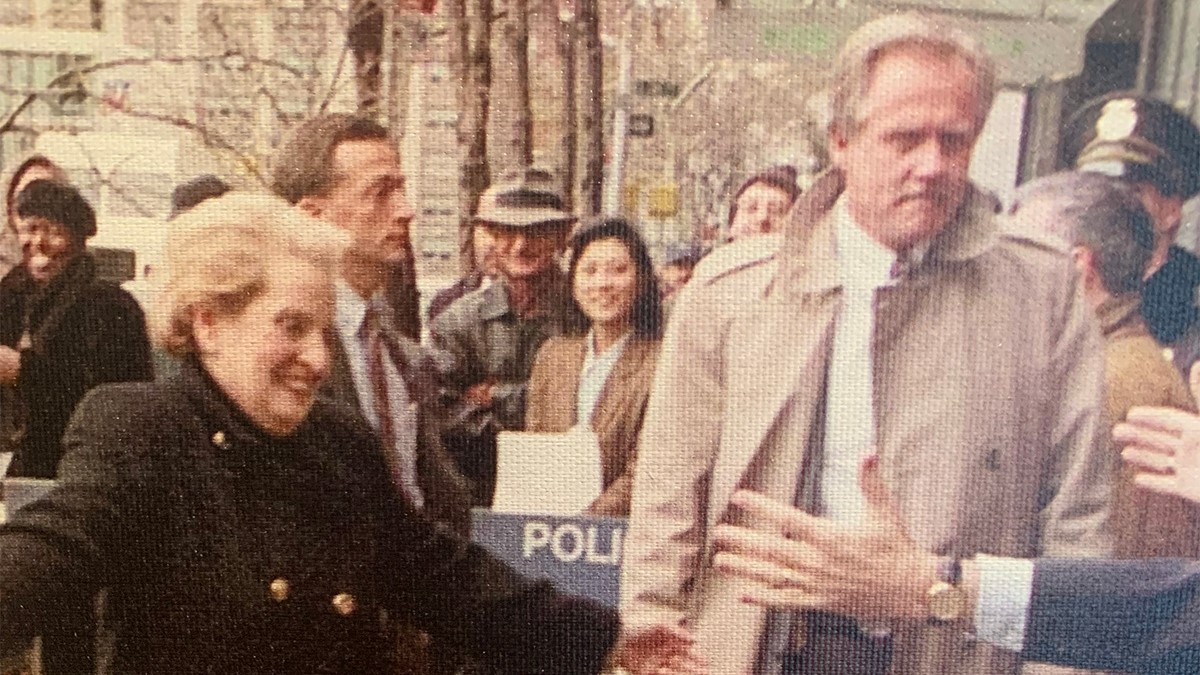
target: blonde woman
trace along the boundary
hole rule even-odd
[[[392,487],[375,437],[364,424],[316,396],[329,367],[328,337],[333,313],[333,281],[343,243],[339,232],[274,198],[231,194],[203,203],[174,222],[170,233],[159,339],[184,362],[178,378],[165,382],[100,387],[81,403],[67,432],[58,488],[20,511],[0,532],[0,638],[12,650],[55,621],[58,603],[106,586],[119,625],[113,671],[127,674],[176,673],[393,673],[395,656],[386,616],[413,623],[505,672],[595,673],[615,631],[615,617],[586,604],[564,599],[544,585],[527,585],[486,555],[423,519]]]

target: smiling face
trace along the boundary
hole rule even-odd
[[[618,239],[598,239],[587,246],[578,259],[572,284],[574,299],[583,313],[593,325],[601,325],[620,330],[630,327],[632,319],[631,314],[639,288],[638,269],[626,245]]]
[[[314,402],[318,387],[329,371],[329,354],[325,336],[333,316],[332,277],[309,262],[288,256],[270,261],[267,272],[268,286],[240,313],[225,316],[199,309],[195,321],[195,339],[204,368],[232,401],[257,425],[269,434],[281,436],[291,433],[307,416]]]
[[[66,226],[39,216],[17,218],[17,231],[25,267],[31,277],[39,284],[45,284],[58,275],[83,249],[83,242],[78,240]]]
[[[861,114],[857,130],[838,129],[831,133],[830,146],[834,163],[844,171],[849,208],[857,223],[873,238],[894,250],[903,250],[933,237],[946,226],[963,201],[968,187],[968,170],[972,150],[979,132],[977,78],[964,58],[917,47],[899,47],[881,56],[875,64],[868,91],[859,106]]]
[[[564,248],[570,224],[539,226],[524,228],[509,227],[495,224],[488,224],[487,229],[493,241],[494,264],[497,271],[509,280],[520,280],[531,279],[544,273],[557,264],[556,257]]]
[[[348,256],[368,263],[389,264],[404,262],[411,254],[410,227],[415,215],[408,198],[406,180],[396,151],[390,141],[382,139],[345,141],[334,149],[332,159],[335,182],[326,195],[306,197],[301,201],[301,207],[349,232],[352,238]]]

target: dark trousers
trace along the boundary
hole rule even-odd
[[[818,612],[808,613],[806,623],[807,637],[802,647],[784,653],[781,660],[781,675],[886,675],[892,656],[892,640],[888,637],[871,637],[863,632],[856,621],[842,616]]]

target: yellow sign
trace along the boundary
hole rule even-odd
[[[668,218],[677,215],[679,210],[679,189],[676,183],[664,183],[652,187],[649,191],[648,215],[657,218]]]

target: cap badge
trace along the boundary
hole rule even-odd
[[[1133,99],[1117,99],[1107,102],[1103,107],[1100,115],[1095,124],[1095,128],[1098,140],[1112,142],[1121,141],[1133,135],[1139,120],[1136,108],[1137,101]]]

